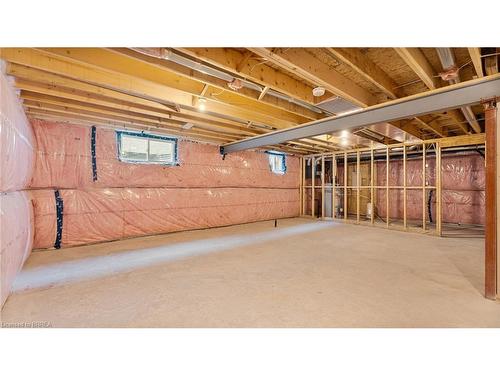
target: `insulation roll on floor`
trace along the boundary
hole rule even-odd
[[[1,251],[0,255],[1,261],[1,301],[0,305],[3,305],[10,292],[10,287],[17,273],[21,270],[22,266],[31,252],[33,240],[33,211],[27,192],[11,192],[0,194],[0,247]]]

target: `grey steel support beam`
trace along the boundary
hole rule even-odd
[[[277,144],[293,140],[312,137],[337,131],[419,116],[427,114],[479,103],[484,99],[500,96],[500,73],[497,74],[433,90],[369,107],[356,112],[338,116],[329,117],[293,127],[276,131],[227,144],[223,146],[221,151],[225,154],[238,151]]]

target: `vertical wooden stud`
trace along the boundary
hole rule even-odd
[[[336,175],[337,169],[336,154],[332,154],[332,200],[331,198],[332,204],[332,219],[336,218],[335,217],[336,199],[335,188],[336,190]]]
[[[407,227],[407,180],[406,182],[407,176],[407,169],[406,171],[407,164],[406,145],[403,145],[403,226],[406,231]]]
[[[300,204],[299,211],[299,216],[303,216],[303,196],[304,182],[303,173],[304,157],[300,157],[299,170],[300,171],[299,176],[299,206]]]
[[[422,227],[423,231],[426,231],[426,197],[427,193],[426,184],[426,145],[422,143]]]
[[[436,233],[438,236],[442,236],[442,183],[441,179],[442,177],[441,154],[441,147],[439,143],[435,143],[436,155],[436,169],[435,167],[436,178]]]
[[[360,186],[361,181],[360,160],[360,153],[358,150],[357,154],[356,173],[356,221],[359,225],[360,219],[360,191],[361,193]]]
[[[313,157],[311,158],[312,162],[312,182],[311,187],[312,185],[311,200],[311,215],[314,219],[315,215],[315,187],[316,167],[316,162],[315,157]]]
[[[347,221],[348,212],[347,207],[348,200],[347,199],[347,175],[348,177],[347,170],[347,154],[345,151],[344,156],[344,210],[344,220]]]
[[[387,147],[386,150],[386,226],[389,227],[389,147]]]
[[[321,218],[324,219],[325,215],[324,216],[325,206],[325,159],[324,155],[322,156],[321,157]]]
[[[370,197],[371,213],[370,220],[372,226],[374,223],[375,204],[374,203],[374,154],[374,150],[372,145],[370,152]]]

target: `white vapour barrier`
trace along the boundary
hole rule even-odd
[[[28,121],[17,96],[4,74],[0,72],[0,137],[1,141],[0,150],[0,191],[2,192],[22,190],[28,186],[33,172],[34,162],[34,148],[33,135],[30,123]]]
[[[31,251],[33,239],[33,218],[31,202],[27,193],[23,191],[30,183],[33,171],[35,151],[31,126],[24,113],[21,103],[7,77],[3,73],[2,64],[0,60],[0,211],[0,259],[1,267],[0,280],[1,286],[0,303],[2,307],[8,296],[12,283]]]
[[[2,307],[9,294],[11,286],[17,274],[20,270],[31,252],[33,240],[33,217],[32,206],[27,193],[23,191],[0,194],[0,248],[1,270],[1,293],[0,300]]]

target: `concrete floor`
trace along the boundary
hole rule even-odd
[[[127,240],[60,250],[33,253],[16,281],[15,292],[7,301],[2,312],[4,326],[11,323],[38,322],[55,327],[500,327],[500,303],[483,299],[483,238],[444,238],[345,224],[298,219],[279,220],[278,228],[274,228],[272,221]]]

